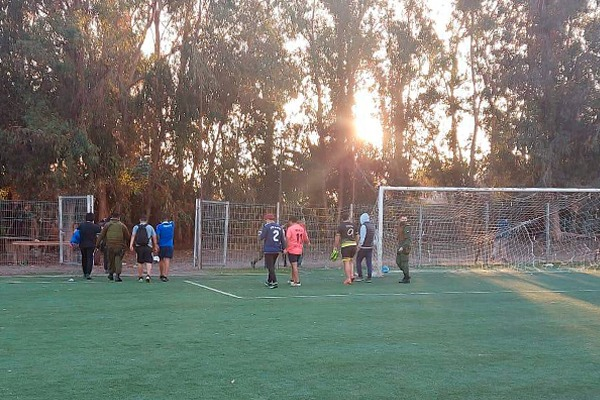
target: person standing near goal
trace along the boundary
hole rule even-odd
[[[334,246],[334,253],[338,247],[340,247],[342,259],[344,267],[345,276],[346,278],[343,283],[346,285],[351,285],[354,279],[353,272],[354,270],[353,259],[356,254],[358,237],[357,230],[349,215],[338,227],[335,237]]]
[[[509,223],[508,219],[504,218],[499,218],[497,225],[497,231],[493,243],[492,253],[491,257],[493,261],[499,261],[506,262],[506,243],[509,233]]]
[[[291,268],[291,276],[290,285],[293,287],[297,287],[301,286],[298,267],[303,251],[303,245],[310,243],[305,229],[298,221],[297,217],[293,216],[289,218],[289,225],[286,231],[286,240],[287,246],[285,252],[290,262]]]
[[[370,221],[369,213],[362,213],[359,220],[360,221],[359,242],[358,252],[356,261],[357,275],[358,273],[357,281],[362,281],[363,277],[362,262],[363,258],[366,262],[367,272],[367,278],[365,282],[371,283],[372,277],[372,261],[373,245],[375,237],[375,226]]]
[[[263,249],[265,262],[265,266],[268,270],[268,276],[265,284],[268,288],[273,289],[278,287],[278,284],[275,271],[275,264],[279,254],[285,249],[285,235],[283,229],[279,224],[275,222],[275,216],[269,213],[264,216],[265,224],[261,230],[260,239],[264,242]]]
[[[398,282],[407,284],[410,283],[411,278],[409,272],[409,256],[411,248],[411,235],[410,228],[407,224],[408,218],[405,216],[401,216],[400,221],[398,227],[398,246],[396,258],[396,263],[399,268],[403,273],[403,279]]]

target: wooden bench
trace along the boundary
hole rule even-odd
[[[39,248],[42,252],[46,252],[50,247],[60,247],[60,241],[14,241],[10,244],[13,246],[14,262],[15,264],[28,263],[31,249],[35,248]],[[68,242],[64,243],[68,245]]]

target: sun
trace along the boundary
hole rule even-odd
[[[376,102],[372,94],[368,92],[359,92],[356,97],[356,103],[353,109],[355,119],[354,120],[356,134],[358,139],[379,149],[381,149],[383,144],[383,131],[382,126],[376,107]]]

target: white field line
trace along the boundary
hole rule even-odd
[[[185,281],[183,282],[233,298],[250,300],[254,299],[259,300],[305,299],[332,298],[345,298],[354,296],[365,297],[397,297],[420,296],[433,296],[456,295],[485,295],[523,293],[537,293],[541,294],[545,293],[552,294],[587,293],[595,293],[600,292],[600,289],[587,289],[565,290],[547,290],[517,291],[508,290],[490,291],[455,291],[433,292],[420,292],[398,293],[360,293],[338,294],[316,295],[265,296],[247,297],[242,297],[191,281]]]
[[[279,296],[261,296],[245,298],[246,299],[258,299],[262,300],[267,299],[307,299],[330,298],[343,298],[356,296],[363,297],[397,297],[420,296],[432,296],[455,295],[485,295],[504,294],[533,293],[563,294],[576,293],[595,293],[600,292],[600,289],[582,289],[578,290],[546,290],[524,291],[512,291],[508,290],[500,291],[459,291],[437,292],[420,292],[398,293],[363,293],[341,294],[319,295],[301,295]]]
[[[186,280],[185,283],[193,285],[198,287],[224,295],[230,297],[238,299],[245,299],[242,297],[238,296],[231,293],[225,292],[208,286],[202,285],[198,283]]]

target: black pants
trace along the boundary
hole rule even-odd
[[[89,247],[91,248],[80,248],[82,257],[82,268],[84,276],[91,275],[93,267],[94,261],[93,257],[94,255],[94,247]]]
[[[270,283],[276,283],[277,281],[275,271],[275,266],[279,253],[269,254],[270,253],[265,253],[264,257],[265,261],[265,266],[268,270],[268,275],[267,282]]]
[[[367,268],[367,278],[371,280],[372,274],[372,256],[373,250],[372,248],[366,249],[361,248],[357,254],[356,264],[358,276],[362,278],[363,277],[362,264],[362,260],[365,259]]]

